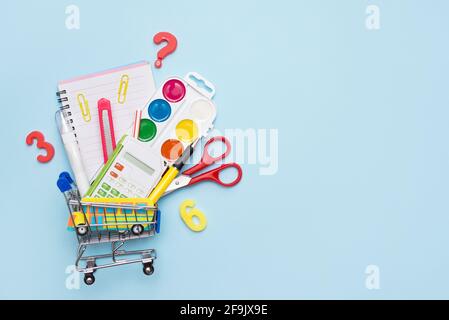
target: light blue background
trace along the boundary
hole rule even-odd
[[[253,298],[270,299],[337,298],[377,299],[382,298],[448,298],[449,182],[449,90],[448,1],[324,1],[86,1],[10,1],[3,4],[0,25],[1,40],[2,180],[1,223],[0,298],[18,298],[109,299],[113,298],[178,299]],[[279,129],[279,172],[273,176],[259,176],[259,166],[244,164],[244,180],[237,188],[226,190],[209,183],[179,192],[160,202],[164,217],[161,235],[141,245],[157,248],[159,254],[154,277],[144,277],[140,265],[98,271],[96,286],[69,291],[65,286],[65,268],[74,262],[76,243],[74,236],[65,230],[67,215],[65,204],[55,185],[57,175],[68,166],[54,121],[56,84],[59,80],[145,59],[153,61],[159,48],[152,43],[153,34],[165,30],[173,32],[179,40],[179,48],[154,75],[158,85],[167,77],[193,71],[202,73],[217,86],[218,129],[234,128]],[[189,231],[180,220],[177,207],[186,198],[194,198],[210,220],[207,230],[199,235]],[[56,156],[50,164],[42,165],[35,160],[37,148],[25,146],[25,137],[31,130],[41,130],[56,147]],[[381,12],[381,30],[369,32],[365,27],[366,7],[369,3],[379,5]],[[65,7],[70,4],[77,4],[81,11],[81,30],[65,29]],[[365,286],[365,267],[372,264],[380,267],[380,290],[367,290]]]

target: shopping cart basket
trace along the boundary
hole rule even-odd
[[[78,242],[77,256],[75,265],[78,271],[84,274],[84,282],[88,285],[92,285],[95,281],[94,272],[100,269],[135,263],[143,263],[143,272],[147,275],[152,275],[154,271],[153,263],[156,258],[156,250],[152,249],[137,250],[131,251],[121,250],[127,241],[152,237],[160,231],[160,212],[156,206],[152,206],[147,199],[135,199],[89,198],[81,199],[78,190],[74,186],[64,193],[69,211],[69,228],[76,231]],[[111,243],[111,253],[95,255],[85,255],[86,250],[89,246],[104,243]],[[98,260],[108,259],[109,263],[99,264]]]

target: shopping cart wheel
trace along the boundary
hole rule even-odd
[[[145,275],[150,276],[154,273],[154,269],[152,261],[151,263],[145,263],[143,266],[143,271]]]
[[[143,233],[144,229],[143,225],[133,225],[131,229],[132,233],[135,235],[141,235]]]
[[[95,261],[88,261],[86,267],[87,268],[91,269],[90,268],[94,269],[92,272],[92,274],[96,273],[97,269],[95,269],[93,268],[97,268],[97,263],[96,265]]]
[[[93,274],[91,273],[87,274],[85,274],[84,279],[85,284],[91,286],[89,285],[93,285],[95,281],[95,278]]]
[[[88,232],[88,227],[83,225],[81,226],[76,227],[76,231],[78,235],[83,236],[85,236]]]

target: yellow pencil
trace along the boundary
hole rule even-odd
[[[189,145],[189,146],[183,153],[179,159],[171,166],[169,168],[162,177],[161,179],[149,196],[149,202],[154,206],[157,202],[163,195],[171,183],[177,176],[181,170],[184,165],[193,153],[193,145]]]

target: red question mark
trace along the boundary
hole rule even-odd
[[[37,142],[37,147],[46,151],[47,155],[39,155],[37,158],[38,161],[42,163],[47,163],[53,159],[55,152],[54,147],[49,143],[45,141],[45,137],[44,136],[41,132],[37,131],[32,131],[26,138],[26,142],[28,145],[32,145],[35,139]]]
[[[158,58],[156,62],[155,63],[155,67],[159,69],[160,68],[162,67],[162,60],[175,51],[177,47],[177,38],[172,34],[168,32],[160,32],[155,35],[153,39],[154,43],[158,45],[162,43],[163,42],[167,42],[167,45],[159,51],[158,50],[157,58]]]

